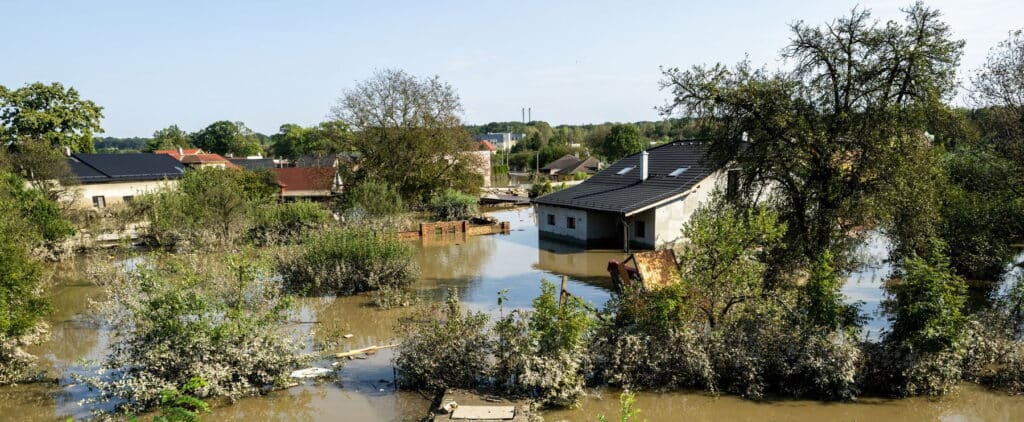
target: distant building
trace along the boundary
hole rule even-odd
[[[483,151],[487,151],[492,154],[496,153],[497,149],[492,143],[486,140],[480,140],[477,142],[478,150]]]
[[[508,152],[520,141],[525,138],[526,135],[521,133],[502,132],[498,133],[488,133],[476,136],[477,141],[487,141],[494,145],[498,151]]]
[[[79,182],[75,198],[71,200],[76,207],[101,209],[114,204],[130,201],[136,196],[166,187],[175,186],[185,171],[185,166],[177,160],[166,154],[91,154],[75,153],[68,158],[69,167]]]
[[[551,180],[558,181],[562,181],[575,180],[576,174],[581,173],[589,176],[597,173],[599,167],[599,163],[597,159],[593,157],[589,157],[584,159],[571,155],[566,155],[540,168],[540,174],[548,176]]]
[[[335,167],[291,167],[289,168],[274,168],[273,170],[277,177],[280,188],[280,199],[285,200],[308,199],[315,200],[326,200],[336,195],[342,191],[342,181]]]
[[[696,209],[710,198],[711,193],[719,188],[732,190],[740,178],[738,173],[706,164],[707,144],[699,142],[673,142],[621,159],[582,183],[535,199],[540,238],[561,240],[593,247],[627,247],[656,248],[672,243],[681,238],[681,229]]]
[[[175,150],[155,150],[153,154],[163,154],[171,157],[191,168],[231,168],[235,169],[239,168],[228,159],[218,154],[206,153],[200,149],[187,149],[179,148]]]
[[[250,170],[271,170],[278,166],[277,165],[274,159],[266,158],[228,158],[229,161],[238,167]]]

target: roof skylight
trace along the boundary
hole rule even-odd
[[[629,166],[631,167],[626,167],[620,170],[615,174],[619,175],[624,175],[628,173],[634,169],[636,167],[634,166]]]
[[[689,167],[681,167],[676,169],[669,173],[670,178],[671,177],[677,177],[688,170],[689,170]]]

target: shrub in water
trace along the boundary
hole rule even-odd
[[[437,219],[443,221],[453,221],[469,219],[478,213],[478,198],[449,188],[432,197],[429,204],[429,208]]]
[[[312,230],[322,227],[329,219],[329,213],[318,204],[307,201],[300,201],[280,204],[268,204],[257,207],[254,211],[250,237],[258,244],[266,245],[271,244],[289,243],[299,240]]]
[[[248,263],[244,257],[231,256],[227,268],[211,259],[200,263],[194,256],[183,260],[155,257],[146,265],[129,272],[119,268],[109,269],[104,281],[109,300],[101,305],[102,314],[112,330],[115,341],[99,375],[85,380],[102,392],[101,399],[109,399],[124,411],[139,412],[161,405],[168,390],[185,391],[198,398],[215,397],[237,398],[262,393],[285,383],[288,372],[304,361],[299,342],[291,340],[281,327],[291,311],[293,302],[280,294],[279,286],[262,267]],[[197,377],[204,379],[203,386],[192,382]]]
[[[412,248],[391,235],[360,229],[335,229],[319,234],[303,244],[296,258],[281,261],[280,271],[286,283],[294,290],[310,294],[322,294],[326,293],[347,295],[373,290],[403,287],[413,282],[417,278],[418,270],[414,261]]]

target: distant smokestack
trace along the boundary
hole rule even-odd
[[[532,123],[532,108],[527,108],[527,111],[528,121],[531,121]]]
[[[640,158],[640,169],[641,181],[644,181],[648,179],[648,151],[642,151]]]
[[[522,115],[522,119],[523,123],[526,123],[526,110],[524,106],[521,111]]]

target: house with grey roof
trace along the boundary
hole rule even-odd
[[[79,184],[76,188],[75,197],[71,199],[74,205],[80,208],[92,208],[101,209],[114,204],[131,201],[135,196],[154,191],[165,187],[174,186],[185,172],[185,165],[169,155],[141,153],[133,154],[94,154],[76,153],[68,156],[68,165]]]
[[[585,245],[590,248],[606,247],[629,248],[658,248],[671,244],[680,239],[682,227],[701,203],[708,201],[715,189],[727,189],[739,180],[737,171],[711,165],[707,158],[708,144],[697,141],[681,141],[666,144],[623,158],[578,185],[534,199],[540,237]]]
[[[583,174],[589,176],[595,174],[599,168],[599,163],[597,159],[593,157],[581,158],[568,154],[546,165],[540,169],[540,173],[548,176],[551,180],[560,181],[575,180],[577,174]]]

